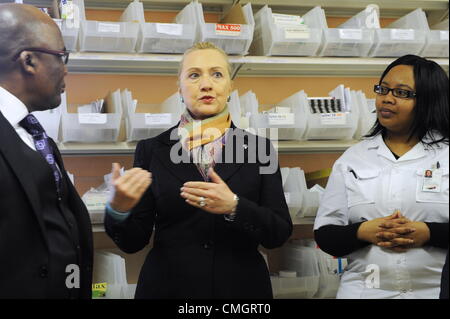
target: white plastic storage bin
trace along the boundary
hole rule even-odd
[[[239,95],[237,90],[234,90],[230,95],[230,100],[228,103],[228,108],[234,125],[239,128],[245,130],[249,128],[249,122],[248,118],[244,115],[242,114],[242,110],[241,108]]]
[[[294,219],[299,212],[302,206],[303,198],[302,191],[300,185],[300,175],[304,172],[297,168],[281,168],[282,181],[286,202],[288,206],[291,218]]]
[[[136,44],[139,27],[139,23],[127,22],[111,22],[89,21],[81,21],[80,36],[80,51],[112,52],[134,52]]]
[[[318,281],[318,276],[309,276],[288,278],[277,276],[271,276],[270,278],[271,280],[273,295],[275,299],[300,299],[311,298],[314,294],[313,292],[317,289]]]
[[[136,51],[140,53],[183,53],[194,44],[196,34],[195,11],[194,6],[186,6],[175,18],[174,23],[164,23],[146,22],[145,20],[143,4],[136,0],[127,7],[121,19],[128,22],[138,21],[140,25],[136,48]]]
[[[72,20],[53,19],[60,29],[62,34],[66,50],[71,51],[77,51],[77,47],[79,31],[80,27],[78,23],[78,25]]]
[[[320,273],[317,256],[315,252],[315,245],[313,241],[295,240],[285,244],[280,251],[280,269],[291,271],[297,271],[297,278],[303,278],[303,280],[299,280],[303,286],[303,290],[297,292],[296,298],[312,298],[318,290]]]
[[[357,107],[359,113],[358,118],[358,123],[357,128],[354,135],[354,139],[358,140],[370,132],[376,121],[377,116],[375,109],[370,107],[367,99],[365,95],[362,91],[351,91],[353,101],[354,101],[355,111]]]
[[[358,57],[364,57],[368,55],[369,51],[373,44],[374,40],[374,31],[360,26],[356,27],[353,21],[359,19],[359,15],[353,17],[343,24],[336,28],[328,28],[324,10],[319,6],[312,9],[308,14],[308,25],[312,28],[323,29],[323,35],[321,49],[319,49],[320,56],[335,56]]]
[[[245,112],[249,119],[250,128],[256,130],[258,134],[260,134],[273,140],[300,140],[302,137],[306,127],[306,120],[303,111],[298,103],[295,95],[288,98],[280,102],[269,111],[259,112],[259,105],[255,94],[250,91],[241,97],[241,104]]]
[[[243,55],[247,54],[253,38],[254,26],[254,22],[252,8],[250,3],[243,6],[237,4],[228,15],[221,20],[224,22],[218,23],[206,23],[204,17],[202,4],[194,1],[187,6],[192,6],[195,10],[195,22],[197,25],[196,42],[202,42],[206,41],[211,42],[224,50],[227,54]],[[236,13],[241,16],[245,22],[240,19],[236,19],[235,11],[242,11]],[[186,18],[190,22],[191,16]],[[184,19],[184,14],[179,19]]]
[[[419,8],[392,23],[385,28],[375,30],[375,38],[374,45],[370,53],[370,57],[399,57],[408,54],[413,54],[417,55],[421,52],[425,45],[426,37],[428,33],[428,23],[425,14],[422,9]]]
[[[315,251],[317,258],[319,267],[320,275],[319,282],[319,286],[314,298],[320,299],[329,298],[336,298],[336,295],[339,288],[340,280],[340,274],[335,267],[336,263],[341,263],[341,265],[346,265],[346,259],[338,259],[332,256],[327,254],[318,248],[316,248]],[[341,271],[344,269],[341,267]]]
[[[109,95],[106,101],[107,109],[107,113],[68,113],[67,108],[62,108],[61,126],[63,142],[83,142],[88,143],[111,142],[116,142],[118,137],[121,122],[122,114],[120,91],[118,90]]]
[[[107,189],[101,190],[92,188],[84,194],[83,193],[82,199],[88,211],[92,224],[103,224],[106,204],[110,197],[110,193]]]
[[[49,137],[51,137],[54,141],[58,142],[60,141],[59,134],[61,118],[62,109],[67,107],[66,100],[66,92],[61,95],[61,104],[56,108],[44,111],[36,111],[32,113],[37,119],[44,129]]]
[[[449,58],[449,18],[440,23],[431,27],[426,37],[426,43],[421,55],[425,57],[434,57]]]
[[[356,130],[358,122],[358,116],[349,107],[350,103],[349,99],[350,95],[348,94],[349,90],[340,85],[336,89],[329,93],[331,95],[326,98],[312,98],[308,99],[306,94],[302,95],[300,100],[301,106],[305,111],[307,120],[307,126],[305,136],[306,140],[351,140]]]
[[[124,258],[116,254],[106,251],[102,251],[96,250],[94,256],[93,283],[107,283],[107,290],[104,299],[132,299],[134,296],[136,285],[132,284],[133,285],[127,284],[126,263]]]
[[[256,13],[254,17],[255,23],[254,39],[252,44],[251,51],[253,55],[278,56],[315,56],[321,43],[322,35],[321,29],[317,28],[309,28],[309,17],[308,12],[304,17],[279,14],[274,14],[271,9],[266,5]]]
[[[136,113],[137,101],[132,99],[131,91],[125,90],[121,92],[122,103],[125,114],[125,123],[126,127],[127,141],[136,141],[156,136],[177,124],[184,109],[184,107],[180,100],[180,96],[177,92],[167,99],[160,105],[140,104],[139,107],[144,110],[150,110],[153,112],[141,113]]]

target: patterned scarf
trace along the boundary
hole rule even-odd
[[[181,116],[178,132],[181,138],[181,142],[184,149],[191,153],[193,161],[196,165],[200,173],[205,181],[209,181],[208,174],[209,167],[214,167],[215,163],[221,154],[222,147],[225,142],[225,135],[226,131],[231,125],[231,116],[228,110],[228,106],[224,106],[226,107],[218,114],[203,120],[197,120],[193,119],[187,108]]]

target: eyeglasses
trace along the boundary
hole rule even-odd
[[[375,85],[374,88],[374,92],[380,95],[388,95],[391,90],[394,97],[403,98],[415,98],[416,96],[416,92],[411,91],[398,88],[390,88],[380,85]]]
[[[21,50],[14,56],[12,60],[15,61],[19,58],[20,54],[24,51],[28,51],[37,52],[59,56],[64,64],[66,65],[68,63],[69,57],[70,52],[65,50],[53,50],[42,48],[26,48]]]

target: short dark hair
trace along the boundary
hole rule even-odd
[[[442,142],[448,145],[449,141],[449,88],[448,77],[444,70],[436,62],[414,55],[406,55],[399,58],[390,64],[383,73],[378,84],[382,84],[381,83],[388,72],[394,67],[400,65],[409,65],[413,67],[414,77],[416,89],[416,104],[413,111],[414,117],[409,138],[416,136],[424,143],[430,145]],[[381,133],[384,137],[387,129],[381,125],[377,119],[371,130],[365,137],[372,137]],[[431,139],[431,142],[424,142],[424,137],[428,135]],[[442,137],[437,138],[436,133],[439,133]]]

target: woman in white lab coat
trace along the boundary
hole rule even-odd
[[[337,298],[439,298],[441,274],[448,248],[449,194],[449,134],[448,77],[437,63],[412,55],[408,55],[398,59],[388,66],[382,75],[379,84],[375,85],[377,120],[372,130],[364,140],[350,148],[336,161],[318,212],[314,227],[316,240],[321,249],[332,255],[347,258],[349,263],[342,276]],[[424,174],[429,169],[433,174]]]

